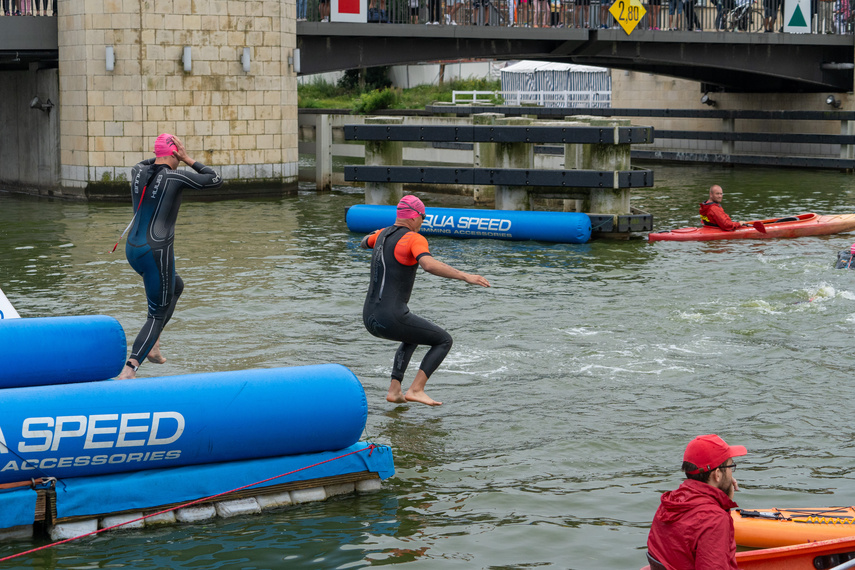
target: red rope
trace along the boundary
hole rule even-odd
[[[203,502],[225,495],[242,490],[327,463],[358,453],[369,450],[369,457],[377,446],[373,443],[364,448],[326,460],[266,479],[227,491],[199,499],[144,516],[71,538],[49,544],[2,558],[0,558],[0,562],[6,561],[52,547],[93,535],[162,514]]]

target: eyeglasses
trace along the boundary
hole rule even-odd
[[[717,468],[720,470],[725,470],[729,468],[733,471],[734,470],[735,470],[737,465],[736,463],[732,463],[732,464],[720,466]]]

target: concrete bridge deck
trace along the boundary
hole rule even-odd
[[[468,59],[531,59],[589,64],[699,81],[729,92],[852,92],[855,36],[830,34],[782,34],[637,30],[630,35],[619,29],[542,28],[473,26],[425,26],[402,24],[361,24],[305,22],[296,25],[297,46],[301,51],[301,74],[305,75],[338,70],[433,61]],[[54,68],[58,59],[57,18],[22,18],[0,18],[0,70],[27,69],[30,62]]]

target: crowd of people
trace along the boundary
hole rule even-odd
[[[489,25],[510,27],[607,29],[619,27],[609,11],[615,0],[368,0],[368,23],[397,23],[439,25]],[[643,0],[645,13],[635,29],[663,30],[783,32],[783,0]],[[853,0],[812,0],[813,33],[852,33],[853,8],[850,4]],[[329,21],[330,0],[319,0],[314,9],[307,10],[307,0],[297,0],[297,20]]]
[[[2,0],[3,12],[3,16],[53,16],[57,14],[56,0]]]

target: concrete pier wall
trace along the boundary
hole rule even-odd
[[[59,184],[63,195],[97,198],[126,198],[128,167],[151,155],[152,140],[162,131],[180,136],[192,157],[218,169],[233,191],[244,185],[296,191],[297,173],[297,108],[296,76],[291,63],[296,40],[294,3],[271,0],[179,0],[171,3],[158,0],[90,0],[68,4],[59,17],[59,122],[60,150]],[[241,60],[246,47],[249,51],[249,71],[245,70]],[[108,47],[113,49],[114,61],[110,60]]]
[[[27,71],[0,71],[0,124],[2,128],[2,140],[0,144],[0,185],[19,191],[38,194],[51,195],[59,189],[59,116],[57,103],[59,99],[58,82],[58,69],[40,69],[35,64]],[[55,106],[47,112],[29,106],[36,96],[41,103],[50,102]]]

